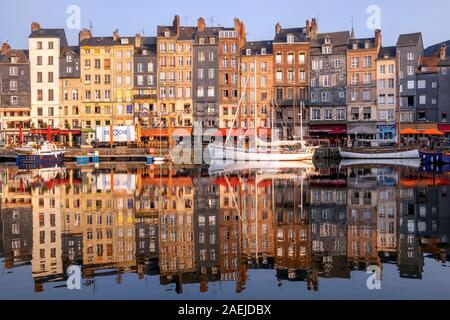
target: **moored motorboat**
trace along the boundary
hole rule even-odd
[[[420,159],[420,153],[418,149],[386,148],[375,147],[373,148],[340,148],[340,154],[343,159]]]
[[[16,162],[18,166],[29,165],[49,166],[53,166],[64,163],[65,150],[59,147],[53,143],[45,142],[41,144],[28,143],[30,144],[15,148],[17,158]]]

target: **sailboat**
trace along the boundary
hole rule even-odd
[[[268,142],[262,141],[258,136],[258,126],[257,89],[256,85],[257,73],[257,61],[255,57],[255,62],[254,75],[255,79],[254,84],[254,119],[254,146],[248,147],[236,145],[231,141],[232,129],[230,129],[225,143],[217,142],[211,143],[208,147],[210,155],[213,160],[218,160],[253,161],[299,161],[312,160],[318,147],[309,146],[303,138],[303,114],[301,117],[301,136],[300,140],[286,141],[274,141],[272,133],[272,141]],[[236,114],[233,120],[232,127],[235,127],[236,122],[239,111],[244,95],[241,95],[241,97]],[[245,84],[244,88],[247,88],[250,77],[248,77]],[[271,122],[273,128],[273,118]],[[304,106],[302,103],[302,111]]]

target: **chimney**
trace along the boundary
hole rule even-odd
[[[79,33],[79,42],[80,44],[83,40],[90,39],[92,38],[92,34],[91,30],[87,29],[82,29]]]
[[[1,49],[1,54],[3,55],[9,52],[10,49],[11,51],[11,48],[9,44],[7,43],[3,43]]]
[[[206,26],[206,25],[205,21],[203,17],[200,17],[198,20],[198,30],[199,32],[203,32]]]
[[[316,18],[313,18],[311,24],[311,29],[310,36],[312,39],[316,39],[317,37],[318,30],[318,26]]]
[[[446,52],[447,48],[445,44],[441,47],[440,52],[440,60],[445,60],[446,58]]]
[[[282,28],[283,27],[279,24],[281,23],[277,23],[275,27],[275,31],[277,35],[278,34],[281,32]]]
[[[113,33],[113,40],[115,41],[119,41],[119,32],[117,28]]]
[[[381,47],[382,43],[382,38],[381,31],[382,30],[378,29],[376,30],[375,31],[375,45],[377,48]]]
[[[180,17],[177,15],[175,15],[173,22],[173,27],[176,33],[177,37],[181,36],[180,35],[180,27],[181,29],[180,21]]]
[[[41,28],[40,24],[36,22],[32,22],[31,27],[31,33],[35,32],[36,31],[41,29]]]
[[[310,21],[308,18],[306,21],[306,29],[305,27],[306,31],[306,36],[309,37],[310,37],[311,26]]]
[[[142,46],[142,38],[140,34],[141,33],[137,33],[135,37],[135,48],[141,48]]]

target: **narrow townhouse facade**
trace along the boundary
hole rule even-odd
[[[80,57],[79,46],[69,46],[62,49],[59,61],[60,67],[60,76],[59,80],[60,90],[61,126],[59,133],[62,139],[62,141],[70,145],[80,145],[81,143],[80,117],[81,105],[81,76]]]
[[[381,144],[393,144],[397,143],[398,132],[397,131],[398,112],[397,95],[398,88],[397,83],[397,76],[396,69],[397,65],[396,60],[396,47],[381,47],[377,62],[377,97],[378,115],[379,123],[377,129],[377,138]]]
[[[157,110],[160,120],[158,126],[165,128],[165,133],[163,133],[166,137],[170,135],[166,129],[180,128],[184,127],[188,128],[192,128],[193,116],[192,84],[193,78],[193,51],[194,39],[196,31],[196,27],[181,27],[180,16],[175,16],[172,26],[158,26],[157,34],[158,66],[158,100],[159,105]]]
[[[219,73],[219,91],[220,97],[219,101],[220,115],[220,128],[236,128],[240,127],[240,122],[239,118],[241,111],[238,110],[241,96],[239,89],[239,58],[241,49],[246,41],[246,37],[245,26],[243,22],[236,18],[234,21],[234,28],[222,28],[219,33],[219,46],[218,51]]]
[[[13,50],[7,43],[3,43],[0,54],[0,145],[19,143],[20,137],[20,130],[22,130],[23,137],[30,133],[31,123],[31,107],[30,64],[27,50]]]
[[[240,92],[243,96],[241,108],[242,112],[240,116],[241,122],[241,127],[254,130],[256,127],[259,138],[263,139],[271,137],[272,122],[274,118],[272,103],[273,69],[273,41],[266,40],[266,41],[247,42],[241,50],[240,66],[241,70]],[[242,84],[248,83],[246,87]]]
[[[81,98],[82,104],[80,112],[81,132],[82,132],[81,139],[82,144],[90,145],[95,138],[95,128],[99,126],[109,126],[113,124],[113,103],[114,87],[112,79],[114,75],[113,66],[113,51],[114,41],[112,37],[93,37],[90,30],[81,30],[79,40],[80,44],[81,78]]]
[[[134,115],[133,96],[132,96],[134,84],[134,37],[121,37],[116,29],[113,33],[113,71],[114,76],[113,81],[114,94],[113,95],[114,100],[112,113],[114,126],[134,126]],[[95,100],[101,97],[101,92],[95,91]]]
[[[399,99],[401,115],[401,123],[409,124],[414,123],[417,118],[416,110],[418,103],[416,99],[417,94],[416,89],[416,71],[419,65],[420,59],[423,54],[424,49],[422,35],[421,33],[413,33],[411,34],[403,34],[399,36],[396,46],[397,50],[398,86],[399,84]]]
[[[143,37],[138,34],[135,40],[134,67],[134,81],[133,98],[135,110],[135,123],[142,128],[150,128],[157,125],[157,118],[155,115],[157,108],[157,66],[156,37]]]
[[[375,30],[375,38],[370,38],[350,39],[347,54],[347,59],[348,71],[347,75],[348,89],[348,103],[347,114],[348,124],[347,133],[349,138],[347,143],[350,145],[357,143],[365,145],[372,145],[376,139],[378,131],[377,126],[378,119],[377,96],[377,61],[382,42],[380,30]]]
[[[446,44],[441,46],[440,53],[440,60],[438,64],[438,78],[439,92],[438,105],[439,125],[438,129],[443,132],[447,135],[450,134],[450,126],[448,123],[450,119],[450,53],[450,44],[448,41]]]
[[[59,84],[60,71],[59,60],[62,48],[68,46],[66,35],[64,29],[44,29],[37,23],[32,23],[31,32],[29,39],[29,51],[31,82],[31,108],[32,128],[41,129],[46,129],[49,127],[52,129],[59,129],[61,126],[60,95]]]
[[[314,137],[331,139],[337,142],[342,140],[346,137],[347,131],[347,92],[346,88],[347,84],[347,47],[350,36],[348,31],[344,32],[324,33],[319,33],[316,38],[311,40],[311,111],[309,114],[309,135]]]
[[[305,28],[284,28],[278,23],[275,27],[275,38],[273,43],[274,57],[274,103],[276,110],[276,124],[280,137],[285,138],[291,138],[300,136],[301,115],[305,121],[307,118],[308,109],[300,107],[309,105],[310,63],[310,41],[317,38],[318,26],[315,17],[311,22],[307,19]],[[304,120],[304,132],[307,125]]]
[[[219,74],[218,70],[219,64],[218,54],[219,36],[220,28],[207,27],[204,19],[202,17],[198,19],[197,31],[195,36],[193,60],[193,108],[194,136],[202,135],[207,130],[219,130]]]

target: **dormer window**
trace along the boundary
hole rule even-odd
[[[16,56],[11,56],[10,61],[12,64],[15,64],[19,62],[19,58]]]
[[[287,37],[287,43],[294,43],[295,41],[294,35],[290,34],[288,34]]]
[[[164,35],[166,38],[170,37],[170,31],[165,31]]]
[[[210,40],[210,44],[213,45],[216,43],[216,39],[213,37],[211,37]]]
[[[205,45],[205,38],[199,38],[199,44],[203,45],[204,43]]]
[[[331,39],[328,35],[325,39],[325,44],[331,44]]]
[[[262,48],[261,51],[261,55],[266,55],[267,53],[267,49],[266,48]]]
[[[72,63],[73,60],[71,55],[67,55],[66,58],[66,62],[68,63]]]
[[[370,47],[370,42],[366,41],[368,42],[365,42],[365,49],[369,49]]]
[[[332,47],[330,46],[323,46],[322,49],[322,54],[332,54]]]
[[[246,55],[249,56],[252,54],[252,50],[250,49],[246,49]]]
[[[130,44],[129,43],[129,39],[127,38],[122,38],[121,40],[121,44],[124,45]]]
[[[352,44],[354,45],[352,46],[353,50],[357,50],[358,48],[358,43],[356,42]]]

